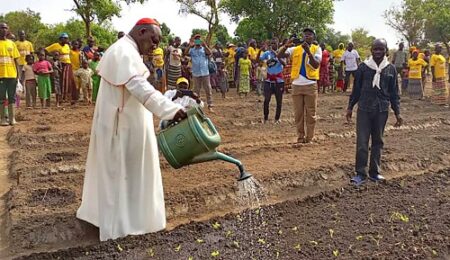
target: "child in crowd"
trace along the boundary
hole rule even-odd
[[[191,69],[189,65],[189,60],[187,58],[183,58],[181,62],[182,66],[181,68],[182,72],[182,77],[186,78],[189,82],[191,79],[192,74]]]
[[[334,92],[336,87],[335,84],[335,76],[334,59],[331,57],[330,56],[329,63],[329,74],[330,88],[331,92]]]
[[[408,65],[409,64],[403,63],[403,66],[401,74],[402,76],[402,80],[401,87],[403,96],[404,95],[407,93],[408,83],[409,79],[408,81],[409,72]]]
[[[93,91],[92,96],[92,102],[95,104],[98,93],[100,84],[100,80],[101,78],[97,73],[97,67],[99,63],[101,55],[97,52],[95,52],[92,61],[90,61],[89,66],[92,71],[93,71],[92,80]]]
[[[50,107],[51,85],[50,75],[53,73],[53,68],[49,61],[46,60],[46,55],[44,51],[40,51],[38,55],[39,61],[33,65],[33,71],[37,74],[38,84],[38,95],[40,99],[41,104],[41,108]]]
[[[56,107],[60,107],[60,102],[62,93],[61,88],[61,82],[62,66],[60,59],[59,52],[54,52],[53,55],[52,65],[53,71],[51,78],[52,83],[55,94],[56,102]]]
[[[197,94],[189,89],[189,81],[183,77],[179,77],[176,83],[178,89],[168,90],[163,94],[168,98],[173,101],[173,102],[182,106],[187,110],[197,105],[203,107],[204,105]],[[163,119],[160,123],[160,129],[164,129],[169,125],[169,121]]]
[[[250,91],[250,79],[251,61],[248,56],[248,51],[244,49],[243,53],[242,58],[239,59],[239,73],[240,78],[239,83],[239,96],[242,97],[242,95],[247,96],[247,95]]]
[[[159,47],[153,51],[152,60],[152,62],[155,74],[154,77],[155,77],[156,87],[160,92],[164,93],[165,92],[165,88],[164,81],[165,83],[164,74],[164,53],[163,49]]]
[[[26,101],[26,108],[31,108],[31,107],[35,108],[36,106],[36,86],[37,88],[36,76],[33,70],[34,59],[34,55],[28,54],[30,55],[26,55],[25,59],[26,63],[22,68],[22,76],[21,80],[23,85],[25,89]]]
[[[89,68],[89,64],[87,60],[83,60],[82,63],[82,67],[76,71],[74,72],[74,76],[77,77],[80,83],[80,88],[83,94],[83,98],[86,103],[91,104],[92,104],[92,76],[94,75],[93,70]]]
[[[264,61],[260,61],[257,68],[257,87],[256,91],[258,96],[259,96],[263,93],[262,92],[264,85],[265,80],[267,76],[267,68],[268,67],[264,66]]]
[[[223,100],[224,99],[226,98],[226,92],[228,92],[228,73],[225,67],[225,64],[223,63],[219,63],[218,73],[219,77],[219,85],[221,92]]]

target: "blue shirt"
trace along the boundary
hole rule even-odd
[[[191,60],[192,66],[192,74],[194,77],[209,76],[208,61],[208,57],[206,54],[204,47],[197,48],[193,47],[189,51],[192,61]]]
[[[262,54],[264,55],[260,56],[260,61],[267,61],[267,70],[268,78],[270,77],[269,74],[271,75],[275,75],[279,74],[283,72],[283,66],[277,57],[276,53],[273,51],[267,51]],[[282,74],[281,77],[277,77],[277,82],[284,82]]]

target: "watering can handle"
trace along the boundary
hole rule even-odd
[[[214,135],[217,135],[218,133],[215,127],[212,123],[210,119],[209,121],[209,118],[204,117],[205,120],[208,125],[209,129],[210,128]]]

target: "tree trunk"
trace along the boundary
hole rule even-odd
[[[445,45],[447,50],[447,54],[450,55],[450,46],[447,41],[444,41],[444,45]]]
[[[85,21],[86,39],[87,38],[92,36],[91,29],[91,22],[89,21]]]

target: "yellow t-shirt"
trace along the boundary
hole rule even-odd
[[[153,52],[153,62],[154,66],[158,68],[162,68],[164,65],[164,53],[162,48],[158,47]]]
[[[248,53],[251,60],[257,60],[257,54],[258,54],[255,48],[254,48],[250,46],[249,48],[248,46]]]
[[[16,41],[15,43],[20,54],[19,63],[19,65],[24,65],[26,64],[26,60],[25,59],[26,55],[32,54],[35,51],[31,42],[24,40],[26,41]]]
[[[236,53],[234,49],[230,48],[226,50],[226,53],[230,54],[226,57],[226,64],[233,64],[235,60],[235,55]]]
[[[422,68],[428,64],[422,59],[418,58],[417,60],[409,59],[408,63],[409,71],[409,79],[422,79]]]
[[[247,75],[248,77],[251,67],[251,60],[247,58],[247,59],[240,58],[239,60],[240,72],[241,75]]]
[[[434,69],[435,78],[441,78],[445,77],[445,61],[446,61],[444,56],[440,54],[439,55],[435,54],[434,53],[431,57],[430,62],[430,66],[435,68]]]
[[[62,47],[59,43],[55,43],[45,48],[46,51],[50,53],[55,52],[59,52],[60,57],[60,61],[63,63],[69,64],[71,63],[70,56],[70,48],[68,44],[66,44],[63,46]]]
[[[337,49],[333,51],[332,54],[334,58],[334,62],[336,63],[340,63],[341,62],[341,58],[343,55],[345,51],[343,48],[343,50],[339,49]]]
[[[70,56],[69,54],[70,60],[71,65],[72,63],[72,70],[74,71],[78,70],[81,66],[80,65],[81,62],[80,57],[81,52],[79,50],[75,51],[74,50],[70,50]]]
[[[15,61],[15,59],[17,59],[21,56],[14,42],[10,40],[0,40],[0,78],[17,78],[17,71]]]

